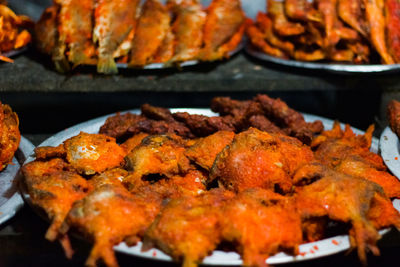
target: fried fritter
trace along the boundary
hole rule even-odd
[[[139,133],[126,140],[125,142],[121,144],[121,149],[122,147],[125,151],[127,155],[128,154],[136,147],[141,143],[144,138],[148,136],[148,134],[146,133]]]
[[[158,247],[176,260],[183,261],[183,266],[188,267],[194,267],[201,262],[201,260],[214,250],[221,240],[221,226],[220,222],[222,216],[221,207],[235,195],[231,192],[220,189],[213,189],[197,196],[187,196],[170,201],[151,225],[145,234],[143,248],[148,249],[154,246]]]
[[[400,102],[396,100],[392,100],[388,103],[387,108],[387,116],[389,123],[389,125],[393,132],[396,133],[397,136],[400,136]]]
[[[267,266],[266,259],[278,252],[284,250],[295,255],[298,253],[298,247],[302,242],[302,234],[300,214],[296,210],[295,204],[290,198],[282,196],[271,191],[257,188],[252,188],[241,192],[226,205],[224,207],[222,221],[222,235],[225,240],[234,243],[237,251],[241,254],[244,266]]]
[[[45,10],[42,14],[39,20],[35,25],[35,38],[37,39],[36,46],[40,52],[47,54],[51,54],[56,45],[58,36],[57,27],[57,14],[59,10],[59,6],[55,5],[47,8]]]
[[[393,58],[396,63],[400,63],[400,11],[400,2],[396,0],[385,0],[385,15],[387,43],[389,52]]]
[[[285,7],[283,2],[275,0],[267,0],[268,12],[270,15],[272,19],[274,27],[274,30],[281,36],[291,36],[298,35],[304,33],[305,29],[303,25],[301,23],[293,22],[289,21],[285,13]]]
[[[313,154],[311,150],[295,138],[279,135],[274,135],[260,131],[254,128],[248,130],[236,135],[232,143],[219,153],[211,170],[210,177],[212,179],[218,178],[218,182],[227,189],[239,192],[249,188],[258,187],[275,190],[276,189],[281,192],[289,192],[292,188],[292,182],[291,177],[299,167],[309,162],[313,159]]]
[[[19,129],[19,120],[17,114],[13,112],[10,106],[0,102],[0,171],[4,169],[9,163],[11,163],[15,153],[19,146],[20,141],[21,137]]]

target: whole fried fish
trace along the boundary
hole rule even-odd
[[[38,21],[35,26],[35,34],[37,41],[36,46],[40,52],[51,55],[54,48],[55,48],[58,36],[57,29],[57,20],[58,6],[49,6],[43,13]]]
[[[117,73],[117,68],[114,59],[113,54],[126,37],[135,26],[137,9],[140,2],[140,0],[97,0],[95,12],[95,25],[93,35],[93,41],[99,43],[98,56],[97,71],[101,73],[110,74]]]
[[[73,67],[85,63],[89,63],[91,57],[96,53],[92,43],[93,19],[93,13],[95,2],[95,0],[55,0],[55,3],[59,5],[60,10],[58,17],[58,26],[59,38],[52,57],[58,71],[63,72],[67,71],[69,68],[69,64],[65,57],[65,53],[68,47],[68,60],[73,63]]]

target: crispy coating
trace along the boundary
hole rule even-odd
[[[58,36],[57,27],[57,14],[60,8],[56,5],[46,8],[42,14],[39,20],[35,25],[35,37],[37,41],[35,42],[36,46],[40,52],[47,54],[51,54],[56,45]]]
[[[28,193],[33,204],[38,206],[45,211],[47,215],[52,222],[46,234],[46,238],[53,241],[60,235],[60,228],[72,205],[76,201],[83,198],[91,189],[91,185],[82,177],[72,170],[66,162],[58,158],[47,161],[34,161],[24,165],[21,170],[24,176],[24,181],[27,186]]]
[[[129,113],[120,114],[122,113],[117,113],[113,116],[108,117],[105,122],[100,128],[99,132],[100,134],[104,134],[117,139],[122,138],[126,136],[129,128],[133,125],[134,125],[138,122],[145,119],[144,117],[140,115],[134,114],[127,112]]]
[[[210,177],[212,179],[218,178],[219,183],[226,188],[238,192],[242,191],[248,188],[259,187],[266,189],[276,189],[281,192],[289,192],[292,188],[292,182],[291,177],[300,166],[307,163],[313,159],[313,154],[311,150],[296,139],[279,135],[274,135],[260,131],[254,128],[250,128],[249,130],[236,135],[232,143],[219,153],[215,162],[211,170]]]
[[[104,184],[97,188],[80,201],[75,202],[67,217],[67,224],[77,229],[95,241],[89,257],[85,264],[89,266],[96,266],[96,262],[101,258],[107,266],[118,266],[113,250],[113,246],[124,240],[128,240],[131,244],[138,240],[137,236],[143,233],[159,211],[161,200],[152,195],[145,198],[130,194],[124,187],[113,184]]]
[[[279,35],[284,36],[290,36],[302,34],[305,30],[304,26],[300,23],[294,22],[289,21],[287,17],[286,16],[284,9],[284,3],[280,1],[272,0],[267,0],[268,12],[271,16],[274,25],[274,29]]]
[[[389,123],[389,125],[393,132],[396,133],[397,136],[400,136],[400,102],[394,99],[390,101],[387,106],[387,116]]]
[[[298,252],[298,247],[302,242],[302,234],[300,214],[297,211],[294,203],[290,198],[282,196],[271,191],[256,188],[252,188],[239,193],[236,197],[229,201],[229,205],[224,206],[222,221],[222,235],[225,240],[234,243],[238,252],[242,257],[244,266],[267,266],[266,259],[271,256],[282,250],[289,252],[296,255]]]
[[[130,188],[134,188],[136,184],[140,184],[142,179],[146,179],[147,175],[157,174],[161,176],[170,177],[174,175],[185,174],[191,167],[188,160],[184,154],[185,148],[170,136],[166,135],[155,135],[153,136],[149,136],[143,139],[141,144],[134,149],[125,158],[127,169],[132,172],[124,181],[126,183],[130,185]]]
[[[0,171],[4,169],[8,164],[12,162],[12,159],[16,150],[18,149],[21,138],[19,128],[19,120],[17,114],[13,112],[10,106],[0,102]]]
[[[367,37],[368,31],[369,31],[365,17],[363,13],[362,6],[362,0],[339,0],[337,10],[338,8],[338,14],[341,19],[364,36]]]
[[[285,0],[284,2],[285,12],[287,16],[291,19],[305,21],[309,20],[314,21],[319,21],[321,20],[321,16],[318,12],[318,11],[314,9],[312,3],[306,0]]]
[[[385,0],[385,15],[386,29],[387,45],[390,53],[396,63],[400,63],[400,6],[400,2],[397,0]]]
[[[170,201],[146,232],[144,240],[144,250],[156,246],[168,254],[176,260],[183,261],[183,266],[188,267],[195,267],[206,256],[213,251],[221,240],[221,207],[233,197],[233,193],[220,189],[213,189],[197,196],[188,196]]]
[[[148,134],[146,133],[139,133],[126,140],[125,142],[121,144],[121,149],[122,147],[125,151],[127,155],[128,154],[136,147],[141,143],[144,138],[148,136]]]
[[[230,131],[219,131],[214,134],[200,139],[193,145],[186,149],[185,154],[189,159],[193,161],[198,165],[205,169],[205,170],[210,171],[217,156],[225,147],[231,143],[233,139],[235,134]]]
[[[115,168],[113,169],[107,170],[99,174],[93,176],[89,181],[89,182],[93,187],[97,189],[106,184],[116,185],[117,186],[123,186],[123,181],[125,177],[129,175],[128,171],[125,170],[121,168]]]

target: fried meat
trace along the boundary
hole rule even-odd
[[[396,133],[397,136],[400,136],[400,102],[396,100],[392,100],[388,103],[387,108],[387,116],[389,123],[389,125],[393,132]]]
[[[10,106],[0,102],[0,171],[4,169],[7,165],[11,163],[15,153],[19,146],[20,141],[21,137],[19,129],[19,120],[17,114],[13,112]]]

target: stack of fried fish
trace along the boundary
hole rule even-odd
[[[386,0],[382,1],[374,0],[286,0],[282,1],[274,0],[267,0],[267,13],[259,13],[255,22],[248,20],[246,32],[253,45],[266,54],[281,58],[306,61],[343,62],[356,64],[371,63],[393,64],[400,62],[400,49],[399,45],[400,35],[400,2],[396,0]]]
[[[130,67],[143,67],[152,63],[163,63],[167,65],[177,64],[189,60],[212,61],[228,57],[230,52],[235,49],[242,39],[245,18],[239,0],[214,0],[207,9],[204,9],[199,0],[168,0],[165,6],[158,0],[146,0],[142,6],[140,0],[55,0],[54,5],[46,9],[36,26],[36,43],[39,50],[44,53],[50,55],[58,71],[65,72],[78,65],[96,64],[98,73],[112,74],[117,73],[117,66],[115,61],[125,63]]]
[[[73,256],[67,233],[69,229],[80,232],[95,243],[86,264],[93,267],[100,259],[108,266],[118,266],[112,247],[123,241],[129,246],[143,240],[142,249],[159,248],[186,267],[195,266],[216,249],[233,250],[241,254],[244,266],[265,266],[268,257],[282,251],[298,256],[300,244],[322,239],[333,233],[348,233],[352,249],[356,247],[361,262],[366,263],[367,250],[378,256],[379,229],[392,226],[400,228],[400,214],[392,205],[391,198],[400,198],[400,180],[388,173],[380,156],[370,151],[373,127],[369,128],[364,135],[356,135],[348,125],[343,130],[337,122],[331,130],[324,131],[321,121],[306,122],[301,114],[290,108],[283,101],[259,94],[253,100],[239,101],[225,97],[213,98],[212,109],[222,115],[210,117],[182,112],[172,113],[166,109],[143,104],[142,114],[118,114],[108,118],[98,134],[81,133],[65,141],[57,147],[37,147],[35,160],[23,166],[24,181],[32,203],[45,211],[52,223],[45,237],[50,240],[60,240],[68,256]]]

